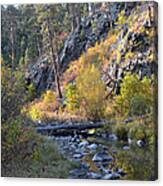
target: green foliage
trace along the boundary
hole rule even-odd
[[[79,97],[78,97],[76,84],[74,84],[70,83],[70,85],[69,83],[65,89],[66,89],[65,98],[66,96],[66,109],[71,112],[73,113],[77,111],[78,108],[79,110]]]
[[[65,95],[66,97],[66,106],[67,110],[73,112],[77,112],[84,116],[88,118],[94,119],[98,119],[104,116],[105,101],[105,97],[106,93],[105,94],[106,88],[104,83],[101,79],[101,75],[100,72],[96,66],[92,64],[88,64],[86,68],[81,68],[74,84],[68,84]]]
[[[128,136],[132,139],[141,140],[147,139],[146,138],[146,133],[145,129],[147,129],[145,127],[140,125],[135,125],[137,126],[134,126],[130,128]]]
[[[94,65],[90,65],[83,71],[80,74],[77,78],[76,81],[77,92],[78,94],[80,106],[80,110],[85,116],[89,118],[98,119],[102,117],[104,113],[105,103],[105,90],[106,88],[103,81],[101,80],[101,76],[99,71]]]
[[[125,55],[125,60],[132,59],[134,56],[134,52],[129,51],[129,53],[128,51]]]
[[[1,69],[2,76],[1,85],[2,83],[1,96],[2,94],[1,98],[2,110],[1,108],[2,116],[2,123],[8,120],[13,119],[20,113],[20,108],[21,110],[22,105],[26,103],[26,89],[24,76],[22,72],[20,71],[16,71],[12,72],[12,70],[2,64],[2,71]]]
[[[153,116],[149,116],[149,118],[145,119],[140,122],[141,121],[134,122],[132,125],[130,124],[129,123],[128,130],[129,128],[128,137],[135,140],[140,140],[140,139],[145,141],[148,145],[155,145],[156,143],[156,138],[157,136],[155,128],[157,126],[155,126],[156,124],[154,120],[153,122]]]
[[[135,180],[155,180],[157,177],[157,173],[156,169],[157,169],[155,162],[155,149],[153,148],[147,148],[143,149],[137,148],[132,148],[132,150],[126,151],[120,151],[115,155],[116,160],[115,162],[116,166],[121,168],[128,174],[122,179]]]
[[[141,80],[139,79],[138,75],[126,75],[121,85],[121,88],[120,95],[115,97],[115,105],[116,103],[115,109],[122,115],[128,116],[135,115],[140,115],[148,113],[150,111],[153,101],[152,99],[151,82],[149,78],[145,77]]]
[[[31,126],[33,123],[24,116],[21,111],[23,107],[27,100],[26,93],[26,89],[25,84],[24,77],[20,71],[13,71],[5,66],[3,62],[2,63],[2,113],[1,117],[2,121],[1,130],[1,173],[3,177],[58,177],[63,178],[68,176],[68,172],[74,165],[65,159],[61,156],[54,141],[50,142],[36,134],[35,130]],[[45,97],[45,102],[48,103],[55,100],[52,93],[48,93]],[[36,118],[40,117],[40,113],[33,106],[34,117]],[[51,95],[53,98],[52,100]]]
[[[156,124],[154,120],[152,115],[150,115],[143,119],[135,117],[133,121],[128,123],[122,124],[124,123],[118,124],[120,123],[114,124],[109,127],[113,128],[108,130],[111,130],[116,134],[119,139],[125,141],[129,138],[133,140],[133,144],[137,144],[136,143],[137,140],[141,140],[145,141],[147,145],[155,145],[156,143],[156,139],[157,135],[155,130]]]
[[[117,136],[119,140],[123,140],[126,141],[128,137],[128,128],[126,126],[120,125],[116,125],[115,129],[114,130],[114,131]]]
[[[2,176],[9,177],[49,177],[64,178],[68,176],[69,171],[74,165],[63,157],[59,152],[57,146],[54,141],[47,141],[47,139],[41,137],[34,132],[34,130],[29,127],[24,128],[22,117],[16,121],[9,127],[3,128],[2,133],[2,159],[1,170]]]
[[[30,102],[31,101],[36,97],[36,88],[34,84],[32,83],[26,88],[28,89],[27,98]]]
[[[130,111],[130,115],[137,115],[135,116],[143,115],[150,112],[150,106],[148,101],[146,100],[148,99],[143,98],[145,97],[141,95],[138,95],[134,96],[131,100]]]

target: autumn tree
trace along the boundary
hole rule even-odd
[[[83,113],[89,118],[98,119],[102,117],[103,115],[104,110],[105,106],[105,94],[106,88],[104,83],[101,79],[101,75],[99,70],[94,65],[90,65],[83,71],[81,71],[80,75],[77,77],[76,82],[77,92],[80,105],[80,109],[82,113]]]

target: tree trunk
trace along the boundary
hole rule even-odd
[[[48,36],[49,40],[50,48],[51,52],[51,56],[53,63],[54,71],[55,79],[55,83],[57,91],[59,98],[62,98],[63,97],[62,94],[60,86],[59,70],[59,65],[57,59],[58,61],[57,55],[59,54],[56,54],[56,53],[53,46],[53,41],[52,43],[53,39],[52,34],[50,28],[49,20],[47,19]]]
[[[80,5],[81,4],[69,4],[68,9],[69,13],[71,17],[72,22],[71,23],[71,31],[72,33],[79,24],[80,24],[81,20]]]
[[[12,71],[14,71],[15,66],[14,62],[15,64],[15,58],[14,45],[14,31],[13,24],[11,24],[10,32],[11,46],[11,59],[12,67]]]
[[[61,124],[52,126],[52,125],[36,127],[37,132],[43,134],[47,135],[48,133],[48,135],[63,134],[73,131],[74,131],[78,132],[76,131],[82,132],[80,131],[86,130],[100,128],[104,127],[106,124],[107,123],[103,121],[99,121],[101,122],[97,122],[92,124],[83,124],[85,123],[79,124],[75,124],[71,125],[65,124]],[[108,121],[107,124],[109,123]]]

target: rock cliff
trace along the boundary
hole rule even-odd
[[[88,48],[93,47],[96,43],[105,40],[108,36],[109,31],[114,30],[118,27],[117,23],[120,12],[124,11],[126,18],[130,17],[132,18],[131,22],[135,19],[140,19],[139,21],[141,26],[150,33],[153,28],[156,32],[157,28],[157,24],[154,15],[151,19],[148,15],[148,4],[137,3],[135,7],[135,3],[110,3],[108,7],[103,10],[99,10],[92,15],[87,17],[82,20],[80,25],[78,25],[74,32],[70,33],[64,44],[64,45],[59,54],[60,71],[62,75],[68,67],[71,62],[78,59],[81,55],[83,53],[87,52]],[[119,63],[112,61],[108,66],[107,71],[103,75],[103,79],[108,86],[109,87],[115,90],[117,94],[119,91],[119,84],[123,78],[126,72],[134,72],[139,74],[140,78],[144,76],[150,76],[157,73],[157,57],[152,57],[153,53],[156,53],[155,48],[157,51],[157,35],[150,37],[146,32],[142,31],[138,31],[139,27],[135,30],[125,23],[120,31],[120,35],[119,40],[114,47],[118,48],[121,56],[121,60]],[[41,56],[38,60],[30,69],[27,78],[29,82],[34,82],[39,93],[47,89],[54,87],[54,74],[52,66],[48,60],[47,56]],[[136,57],[132,57],[130,60],[125,60],[126,52],[136,53]],[[138,4],[140,9],[138,12],[137,8]],[[133,14],[134,17],[129,16]]]

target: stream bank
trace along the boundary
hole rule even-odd
[[[59,150],[64,157],[73,163],[75,163],[77,166],[70,171],[68,178],[75,179],[101,179],[108,180],[125,179],[132,174],[136,174],[129,172],[132,170],[125,169],[122,165],[124,160],[126,159],[130,161],[130,155],[131,157],[131,162],[133,162],[136,157],[137,161],[136,170],[138,169],[141,175],[140,165],[142,161],[146,166],[151,159],[144,160],[144,158],[150,153],[148,147],[140,140],[133,142],[129,137],[125,140],[120,140],[117,135],[113,133],[107,129],[101,127],[101,124],[105,126],[104,122],[99,124],[99,123],[89,121],[84,123],[61,123],[59,124],[56,120],[57,125],[54,123],[45,127],[40,125],[39,132],[44,135],[50,140],[55,141],[58,145]],[[120,157],[118,153],[123,153],[124,158]],[[89,126],[95,126],[95,130],[94,128]]]

